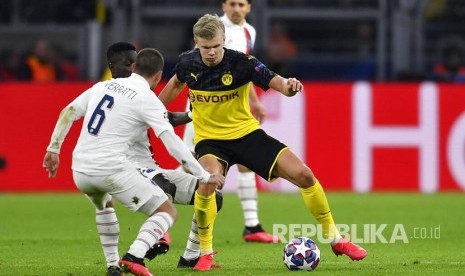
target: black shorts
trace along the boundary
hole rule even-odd
[[[268,181],[272,181],[275,177],[272,175],[272,171],[276,163],[279,156],[287,146],[276,139],[266,134],[261,128],[248,134],[241,138],[230,140],[217,140],[209,139],[198,142],[195,147],[197,159],[199,159],[206,155],[212,155],[225,165],[225,176],[231,165],[240,164],[245,166],[259,175]]]

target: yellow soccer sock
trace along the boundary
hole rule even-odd
[[[321,185],[317,179],[316,183],[312,186],[308,188],[299,188],[307,208],[313,215],[318,222],[318,223],[322,225],[324,237],[329,240],[332,244],[338,241],[341,237],[335,225],[323,187]]]
[[[213,234],[213,228],[215,219],[217,214],[217,210],[215,192],[209,196],[203,196],[195,192],[194,209],[197,220],[197,227],[200,244],[200,250],[201,254],[213,252],[212,244]]]

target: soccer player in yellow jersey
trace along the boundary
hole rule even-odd
[[[243,239],[248,242],[255,242],[270,243],[280,239],[266,232],[259,221],[258,206],[258,197],[255,173],[238,163],[237,168],[238,172],[237,177],[237,187],[236,191],[241,203],[244,219],[245,228],[242,233]],[[222,0],[222,9],[224,13],[220,18],[225,26],[225,48],[236,50],[250,55],[256,41],[256,31],[254,27],[246,21],[246,17],[250,13],[252,6],[252,0]],[[262,123],[266,116],[265,109],[256,93],[253,85],[251,85],[249,94],[250,108],[252,113],[257,120]],[[199,249],[198,242],[195,237],[196,229],[195,233],[191,233],[183,257],[185,259],[197,255]],[[195,134],[192,122],[185,125],[183,140],[190,150],[194,153],[194,140]],[[190,110],[190,101],[187,105],[187,110]],[[185,261],[180,258],[180,262]]]
[[[200,163],[208,172],[225,175],[232,164],[241,164],[247,167],[268,181],[281,177],[299,187],[307,208],[322,227],[325,237],[331,240],[332,249],[336,255],[345,254],[353,260],[361,260],[367,255],[366,251],[340,235],[335,226],[323,188],[307,165],[295,155],[289,147],[265,133],[250,112],[248,99],[251,82],[265,90],[271,89],[290,97],[303,90],[302,82],[294,78],[284,78],[271,71],[262,63],[252,56],[236,51],[224,48],[225,38],[225,27],[217,15],[205,14],[194,24],[193,31],[196,48],[181,54],[175,68],[175,73],[158,97],[165,105],[171,102],[187,84],[189,90],[195,133],[195,152]],[[215,200],[215,191],[223,187],[206,184],[201,184],[196,192],[194,206],[200,243],[200,257],[193,270],[206,271],[213,267],[213,229],[217,211]]]

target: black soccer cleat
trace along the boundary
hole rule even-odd
[[[199,260],[199,257],[196,258],[191,260],[187,260],[182,256],[181,256],[178,263],[177,268],[191,268],[195,267],[195,266]]]
[[[170,245],[170,237],[167,231],[164,236],[160,239],[158,243],[154,244],[146,253],[145,258],[146,258],[150,261],[154,259],[156,256],[165,254],[169,251]]]
[[[105,275],[110,276],[121,276],[125,275],[121,269],[120,267],[116,266],[111,266],[107,268],[107,274]]]

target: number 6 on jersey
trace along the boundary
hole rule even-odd
[[[114,103],[114,99],[113,97],[106,94],[99,103],[96,108],[92,114],[92,115],[87,126],[88,132],[93,135],[98,135],[100,129],[105,119],[105,110],[101,108],[103,107],[111,111]]]

